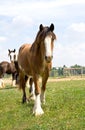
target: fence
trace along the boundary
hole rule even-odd
[[[83,77],[81,76],[85,75],[85,69],[82,67],[78,68],[64,68],[52,69],[50,73],[50,77],[59,77],[64,76],[62,77],[75,76],[79,76]]]
[[[78,75],[83,76],[83,68],[64,68],[63,71],[64,76],[80,76]]]

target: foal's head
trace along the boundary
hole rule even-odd
[[[44,57],[46,61],[47,62],[49,62],[47,63],[51,62],[51,61],[53,57],[53,51],[54,41],[56,38],[56,36],[53,31],[54,31],[54,24],[51,24],[49,28],[48,26],[46,27],[45,27],[41,24],[39,28],[39,31],[37,35],[36,39],[38,43],[39,48],[41,45],[41,49],[43,53],[44,51],[43,55],[44,53]]]
[[[8,56],[10,57],[10,61],[13,62],[17,60],[16,51],[16,49],[12,50],[8,49]]]

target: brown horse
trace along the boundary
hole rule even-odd
[[[14,82],[16,73],[16,69],[14,63],[10,63],[6,61],[4,61],[0,63],[0,77],[1,79],[4,75],[5,74],[12,74],[12,85],[15,86]]]
[[[45,94],[46,84],[49,76],[49,72],[51,68],[52,64],[53,52],[54,41],[56,38],[56,36],[53,31],[54,31],[54,26],[52,23],[49,28],[48,26],[45,27],[41,24],[39,28],[39,31],[33,44],[25,44],[20,47],[18,57],[19,72],[19,76],[20,84],[19,82],[20,87],[23,91],[23,102],[26,102],[26,94],[25,90],[26,82],[27,80],[25,78],[27,75],[28,79],[31,75],[32,77],[34,82],[35,90],[35,101],[34,105],[33,112],[35,115],[40,115],[44,113],[41,107],[41,102],[45,102]],[[39,79],[40,75],[42,78],[42,86],[40,90],[39,83]]]
[[[12,50],[8,49],[8,55],[10,58],[10,62],[14,65],[16,72],[14,75],[14,82],[13,80],[14,83],[12,84],[16,84],[14,85],[18,84],[18,80],[19,74],[17,70],[17,64],[18,64],[17,60],[17,56],[16,49]]]

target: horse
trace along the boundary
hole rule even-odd
[[[17,60],[16,51],[16,49],[12,50],[8,49],[8,55],[10,58],[10,62],[6,61],[2,61],[0,64],[0,78],[2,78],[6,72],[6,74],[12,74],[12,85],[15,86],[16,86],[17,80],[17,73],[14,62],[15,61]]]
[[[12,74],[12,85],[15,86],[16,73],[16,69],[14,63],[10,63],[7,61],[2,61],[0,64],[0,78],[3,78],[4,76],[4,74]]]
[[[40,23],[39,30],[33,43],[31,44],[24,44],[19,48],[18,57],[19,75],[19,86],[22,90],[23,94],[22,98],[22,102],[25,103],[27,100],[25,88],[26,86],[26,80],[27,82],[26,76],[28,79],[31,75],[32,79],[31,85],[34,81],[35,93],[35,98],[33,110],[33,114],[36,116],[44,114],[44,112],[41,106],[41,102],[44,103],[45,103],[45,95],[46,85],[49,75],[50,70],[52,66],[53,51],[54,45],[54,41],[56,38],[56,36],[54,32],[54,24],[52,24],[48,27],[49,26],[45,26],[45,27],[41,24]],[[40,89],[39,85],[39,78],[42,77],[42,85]]]
[[[17,56],[16,49],[12,50],[8,49],[8,56],[10,57],[10,61],[13,65],[14,64],[16,71],[16,73],[14,75],[14,80],[15,78],[14,83],[15,85],[18,84],[18,81],[19,79],[18,80],[19,74],[17,70],[18,70],[17,67],[17,62],[18,64],[17,60]]]
[[[16,73],[15,72],[15,77],[13,78],[15,78],[14,82],[16,82],[13,84],[18,84],[19,82],[19,68],[18,64],[17,57],[16,49],[12,50],[8,49],[8,55],[10,58],[10,62],[15,65]],[[28,101],[30,101],[30,99],[33,99],[34,101],[35,97],[34,92],[33,79],[31,78],[30,77],[29,81],[28,81],[26,86],[30,89],[29,90],[30,95]],[[26,82],[28,79],[25,75]]]

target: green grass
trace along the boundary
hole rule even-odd
[[[46,104],[44,105],[42,105],[42,107],[45,113],[42,116],[36,117],[33,115],[32,116],[33,101],[32,101],[27,104],[22,104],[21,102],[22,96],[22,92],[17,89],[18,88],[11,89],[11,85],[10,87],[9,85],[10,89],[0,89],[0,130],[85,130],[85,81],[83,80],[79,80],[81,81],[68,81],[52,82],[47,83],[46,98]]]

